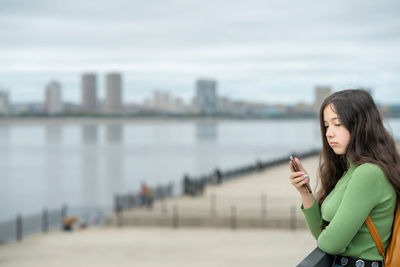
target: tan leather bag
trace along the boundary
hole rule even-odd
[[[370,216],[368,216],[365,222],[367,227],[369,230],[373,238],[379,252],[382,256],[384,260],[384,267],[400,267],[400,205],[398,205],[396,209],[395,218],[393,224],[392,235],[385,254],[384,246],[380,236]]]

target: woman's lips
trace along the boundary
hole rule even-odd
[[[330,146],[337,146],[339,144],[336,142],[330,142],[330,144],[329,142]]]

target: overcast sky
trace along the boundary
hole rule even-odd
[[[98,73],[99,91],[100,98],[104,96],[104,77],[107,72],[118,71],[123,74],[124,102],[140,102],[155,90],[165,90],[187,101],[194,95],[194,85],[197,78],[204,77],[215,78],[218,82],[218,94],[236,99],[274,103],[312,102],[315,85],[329,85],[335,90],[358,87],[372,88],[377,101],[381,103],[400,103],[400,1],[354,1],[342,0],[328,1],[208,0],[197,1],[183,0],[142,1],[100,0],[90,1],[64,0],[0,0],[0,88],[9,90],[11,102],[43,101],[45,84],[54,79],[62,84],[64,101],[80,102],[80,75],[85,72]]]

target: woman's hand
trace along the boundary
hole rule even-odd
[[[291,183],[300,193],[301,194],[309,194],[309,193],[304,185],[309,184],[309,176],[300,161],[296,156],[294,160],[299,170],[300,171],[295,171],[293,165],[291,161],[289,161],[289,165],[291,173],[290,174],[290,179]]]

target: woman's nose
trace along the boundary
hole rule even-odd
[[[333,131],[328,128],[326,132],[326,137],[333,137],[333,133],[334,135]]]

